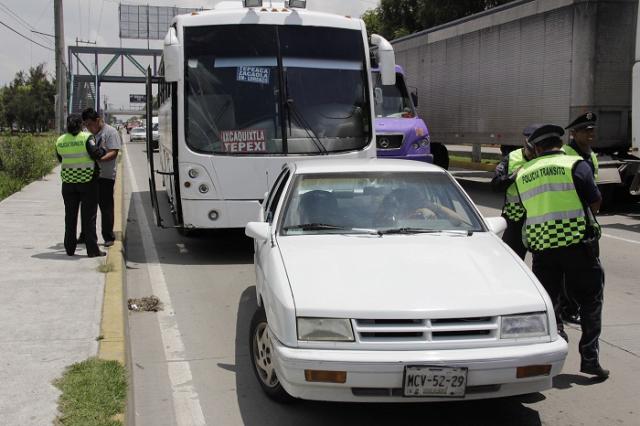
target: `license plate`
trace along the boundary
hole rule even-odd
[[[421,366],[406,366],[404,373],[404,397],[426,397],[430,396],[447,397],[461,397],[465,395],[466,384],[467,380],[467,368],[447,367]]]

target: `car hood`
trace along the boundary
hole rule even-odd
[[[375,126],[377,134],[399,133],[408,134],[411,132],[415,132],[415,128],[422,128],[424,132],[424,135],[428,135],[428,131],[424,122],[419,117],[409,118],[381,117],[375,119]]]
[[[389,235],[381,237],[368,235],[312,235],[279,237],[278,243],[292,291],[297,315],[357,318],[446,318],[483,316],[542,311],[547,309],[539,285],[520,260],[493,234],[482,232],[472,236],[439,234]]]

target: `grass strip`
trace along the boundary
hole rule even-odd
[[[0,135],[0,200],[1,200],[18,191],[28,184],[48,174],[57,164],[55,153],[55,137],[49,134],[27,135],[18,136]]]
[[[127,387],[127,379],[125,367],[117,361],[109,361],[96,358],[89,359],[72,365],[68,367],[62,377],[57,379],[53,383],[62,393],[59,399],[59,415],[54,424],[61,426],[116,426],[124,424],[116,416],[124,412],[126,403]]]
[[[451,161],[454,161],[460,163],[471,163],[478,164],[477,162],[473,162],[471,158],[472,157],[462,156],[450,155],[449,157]],[[480,165],[481,164],[491,165],[495,167],[500,162],[495,160],[489,159],[481,159]]]

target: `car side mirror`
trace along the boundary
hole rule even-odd
[[[507,225],[506,220],[502,217],[489,217],[491,218],[486,218],[485,221],[490,231],[494,233],[494,234],[498,234],[502,232],[506,229]]]
[[[270,237],[270,233],[271,227],[269,223],[265,222],[249,222],[245,228],[245,234],[249,237],[254,239],[258,241],[267,241]]]

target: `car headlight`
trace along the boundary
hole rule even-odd
[[[520,338],[544,336],[549,335],[548,325],[548,321],[546,313],[533,313],[529,314],[525,314],[505,316],[502,317],[501,326],[501,338],[505,339],[510,338]]]
[[[299,317],[297,320],[297,326],[298,340],[309,341],[354,341],[354,337],[350,319],[316,318],[307,318]]]

